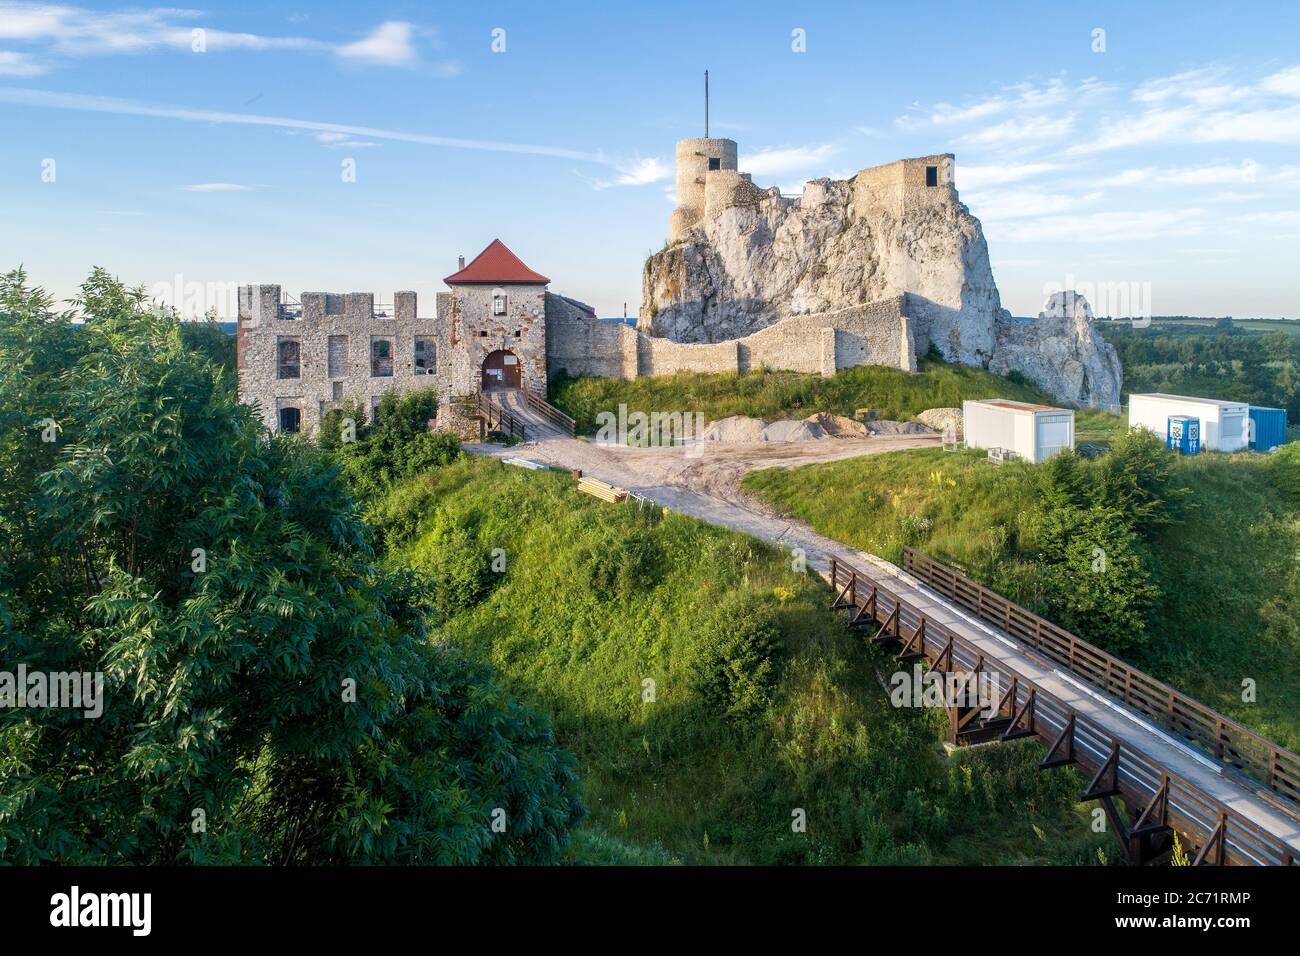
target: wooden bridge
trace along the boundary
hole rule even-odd
[[[1002,698],[990,707],[981,702],[948,707],[950,742],[958,745],[1036,737],[1047,747],[1041,769],[1075,765],[1089,781],[1079,799],[1099,800],[1130,864],[1161,862],[1170,858],[1175,832],[1197,865],[1294,865],[1300,857],[1300,761],[1296,756],[976,583],[954,569],[907,548],[903,570],[879,561],[869,573],[831,555],[829,577],[836,596],[832,607],[848,611],[850,625],[897,649],[899,662],[926,661],[933,670],[972,680],[996,676]]]

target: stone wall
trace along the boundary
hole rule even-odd
[[[523,385],[544,395],[547,387],[545,286],[535,284],[512,284],[498,287],[482,285],[460,285],[438,295],[439,377],[443,398],[471,394],[478,389],[483,361],[492,351],[503,350],[513,353],[521,362]],[[496,292],[505,293],[506,315],[493,315],[493,297]]]
[[[707,373],[741,373],[762,368],[831,375],[838,369],[860,365],[883,365],[914,371],[917,363],[911,323],[905,313],[906,300],[901,295],[886,301],[824,313],[792,317],[748,336],[717,343],[682,343],[646,335],[622,324],[582,316],[548,294],[547,324],[548,362],[552,371],[563,371],[572,376],[596,376],[622,378],[668,375],[683,371]]]
[[[437,386],[439,375],[415,372],[415,344],[418,336],[429,345],[437,345],[436,319],[418,318],[415,292],[398,292],[388,314],[375,314],[373,294],[302,293],[300,310],[281,307],[281,287],[277,285],[240,286],[237,334],[237,358],[240,401],[259,406],[262,419],[270,430],[279,429],[279,409],[298,408],[302,431],[314,430],[327,410],[341,400],[359,400],[370,408],[389,390],[404,392]],[[279,378],[279,342],[298,342],[298,376],[291,378]],[[392,375],[372,375],[372,342],[381,340],[389,342]],[[335,340],[335,367],[329,367],[330,341]]]

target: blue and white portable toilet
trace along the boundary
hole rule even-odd
[[[1270,451],[1286,442],[1287,414],[1285,409],[1280,408],[1249,406],[1249,447],[1261,451]]]
[[[1194,416],[1178,415],[1170,415],[1167,421],[1167,444],[1169,448],[1185,455],[1194,455],[1200,452],[1200,420]]]

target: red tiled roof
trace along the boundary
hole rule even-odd
[[[494,239],[477,257],[464,268],[444,279],[446,284],[550,284],[548,278],[530,269],[507,247],[498,239]]]

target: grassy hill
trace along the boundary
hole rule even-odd
[[[1300,633],[1296,614],[1300,606],[1300,518],[1295,501],[1279,488],[1276,456],[1208,454],[1175,462],[1175,476],[1190,489],[1183,518],[1155,530],[1144,550],[1146,565],[1160,594],[1147,620],[1147,642],[1121,656],[1292,749],[1300,749]],[[943,453],[937,450],[916,450],[785,470],[773,469],[753,473],[744,480],[744,488],[782,511],[801,518],[824,534],[898,561],[904,544],[965,566],[971,575],[1032,609],[1051,616],[1055,596],[1043,589],[1039,567],[1043,505],[1035,477],[1038,466],[1018,463],[994,467],[978,452]],[[1242,680],[1257,681],[1258,702],[1242,702]]]
[[[841,370],[831,378],[811,374],[760,370],[741,375],[689,373],[629,380],[558,377],[551,382],[550,400],[577,421],[579,433],[594,431],[596,415],[603,410],[616,412],[621,402],[630,410],[700,412],[710,421],[738,414],[764,418],[804,417],[817,411],[853,416],[859,408],[877,409],[886,419],[905,420],[928,408],[960,406],[962,400],[997,397],[1042,402],[1047,396],[1020,376],[1002,377],[974,367],[925,359],[916,374],[881,366],[862,366]]]
[[[1094,863],[1119,856],[1106,836],[1093,834],[1075,798],[1083,782],[1073,771],[1044,773],[1034,768],[1040,749],[1028,743],[962,752],[949,760],[938,745],[942,714],[890,707],[879,680],[897,667],[880,648],[868,647],[827,610],[829,591],[820,579],[791,570],[787,554],[749,538],[678,515],[653,515],[583,497],[564,473],[521,471],[491,460],[462,460],[399,485],[370,512],[393,544],[389,561],[432,571],[440,578],[439,606],[448,610],[437,635],[491,662],[510,691],[552,715],[561,744],[576,754],[589,817],[569,852],[572,862],[795,863]],[[806,833],[791,830],[795,811],[806,813]]]

